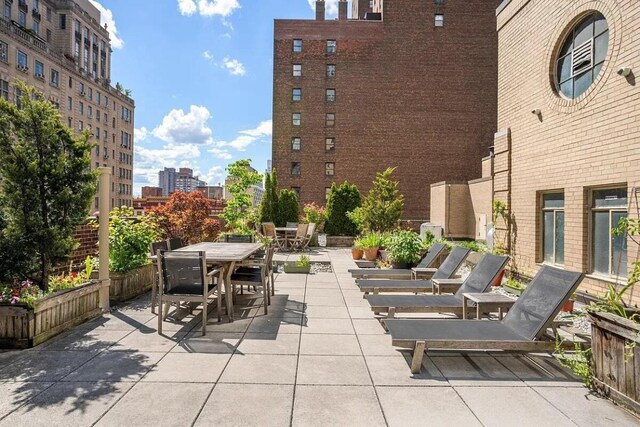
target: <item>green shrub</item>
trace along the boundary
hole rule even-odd
[[[364,234],[358,241],[362,248],[381,248],[384,242],[384,238],[382,234],[375,232]]]
[[[356,186],[346,181],[339,185],[332,184],[328,197],[326,209],[327,213],[327,217],[325,225],[325,232],[330,235],[341,236],[352,236],[357,235],[359,231],[357,226],[347,215],[348,212],[352,212],[361,205],[361,196]]]
[[[287,222],[299,222],[299,206],[296,193],[293,190],[283,189],[280,192],[278,199],[278,214],[276,224],[277,226],[281,227],[285,226]]]
[[[401,263],[416,264],[420,259],[420,255],[419,253],[423,246],[422,240],[418,234],[412,231],[406,230],[401,230],[392,234],[390,242],[387,248],[389,252],[389,258],[396,263]]]
[[[361,208],[355,213],[356,217],[362,217],[363,230],[381,232],[390,231],[397,228],[397,223],[402,214],[404,206],[404,199],[398,190],[398,182],[391,179],[391,176],[396,168],[387,168],[385,171],[377,173],[372,188],[362,202]]]
[[[109,251],[110,269],[115,272],[126,272],[147,264],[150,262],[148,256],[151,243],[157,240],[159,235],[157,226],[155,223],[153,215],[144,216],[140,218],[133,218],[133,209],[128,207],[123,207],[112,210],[110,214],[109,235],[110,250]]]
[[[302,254],[296,262],[296,266],[299,267],[309,267],[311,264],[310,259],[311,258],[307,255]]]

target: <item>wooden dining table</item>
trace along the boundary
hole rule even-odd
[[[232,243],[210,242],[202,242],[197,244],[189,245],[176,250],[179,251],[204,251],[206,254],[206,261],[208,265],[220,265],[223,270],[222,278],[225,291],[225,300],[229,322],[234,322],[234,312],[233,305],[234,293],[231,278],[237,263],[244,261],[256,252],[261,249],[263,245],[259,243]]]
[[[275,229],[277,233],[282,233],[284,234],[285,244],[285,248],[289,248],[290,237],[292,237],[292,235],[294,239],[297,232],[297,227],[276,227]]]

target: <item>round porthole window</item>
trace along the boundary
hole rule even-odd
[[[574,25],[560,49],[556,62],[556,82],[558,92],[567,99],[576,99],[587,90],[598,76],[602,68],[607,52],[609,41],[609,29],[606,19],[601,13],[593,11],[589,13]]]

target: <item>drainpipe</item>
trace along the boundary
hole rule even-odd
[[[101,283],[100,296],[100,307],[104,313],[110,313],[109,292],[110,287],[109,260],[109,227],[110,195],[110,184],[111,167],[99,167],[99,239],[99,282]]]

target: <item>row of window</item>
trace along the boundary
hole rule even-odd
[[[335,40],[326,40],[326,48],[325,52],[328,54],[335,54],[337,51],[337,41]],[[301,39],[294,39],[293,42],[293,52],[296,53],[302,53],[303,49],[303,40]]]
[[[325,162],[325,176],[327,176],[331,177],[335,175],[335,162]],[[301,163],[299,162],[291,162],[291,175],[294,176],[300,176],[301,174]]]
[[[336,90],[334,89],[326,89],[325,94],[326,103],[327,102],[335,102],[336,100]],[[292,101],[294,102],[298,102],[302,100],[302,89],[300,88],[293,88],[292,91]]]
[[[41,18],[40,9],[40,0],[33,0],[32,5],[32,30],[36,35],[40,35],[40,22]],[[23,8],[18,8],[18,18],[17,23],[22,27],[26,29],[27,27],[27,17],[29,8],[27,7],[25,11]],[[7,20],[12,20],[12,0],[5,0],[3,8],[3,17]],[[50,7],[46,7],[46,18],[49,23],[52,19],[52,11]]]
[[[132,200],[128,199],[118,199],[118,207],[127,206],[132,207]],[[94,207],[95,209],[99,209],[99,201],[98,197],[94,197]],[[115,199],[111,198],[111,208],[112,210],[115,206]]]
[[[336,76],[336,65],[334,64],[327,64],[326,67],[326,76],[330,78],[332,78]],[[292,64],[292,75],[295,77],[301,77],[302,75],[302,64]]]
[[[619,225],[620,220],[627,217],[627,188],[593,190],[591,194],[590,225],[591,271],[596,274],[605,276],[627,278],[627,240],[625,235],[617,235],[611,230]],[[542,238],[541,255],[542,260],[547,263],[560,265],[564,265],[565,220],[564,203],[564,193],[560,192],[542,194],[541,204],[541,234]]]
[[[334,127],[335,125],[336,117],[335,113],[326,113],[325,116],[325,126],[330,127]],[[302,122],[302,115],[303,114],[295,112],[297,113],[292,113],[292,125],[295,126],[301,126]]]
[[[335,138],[333,137],[327,137],[329,138],[325,138],[325,151],[327,152],[331,152],[335,151],[336,144],[335,142]],[[301,138],[299,137],[292,137],[291,142],[291,150],[294,151],[301,151],[302,147]]]

